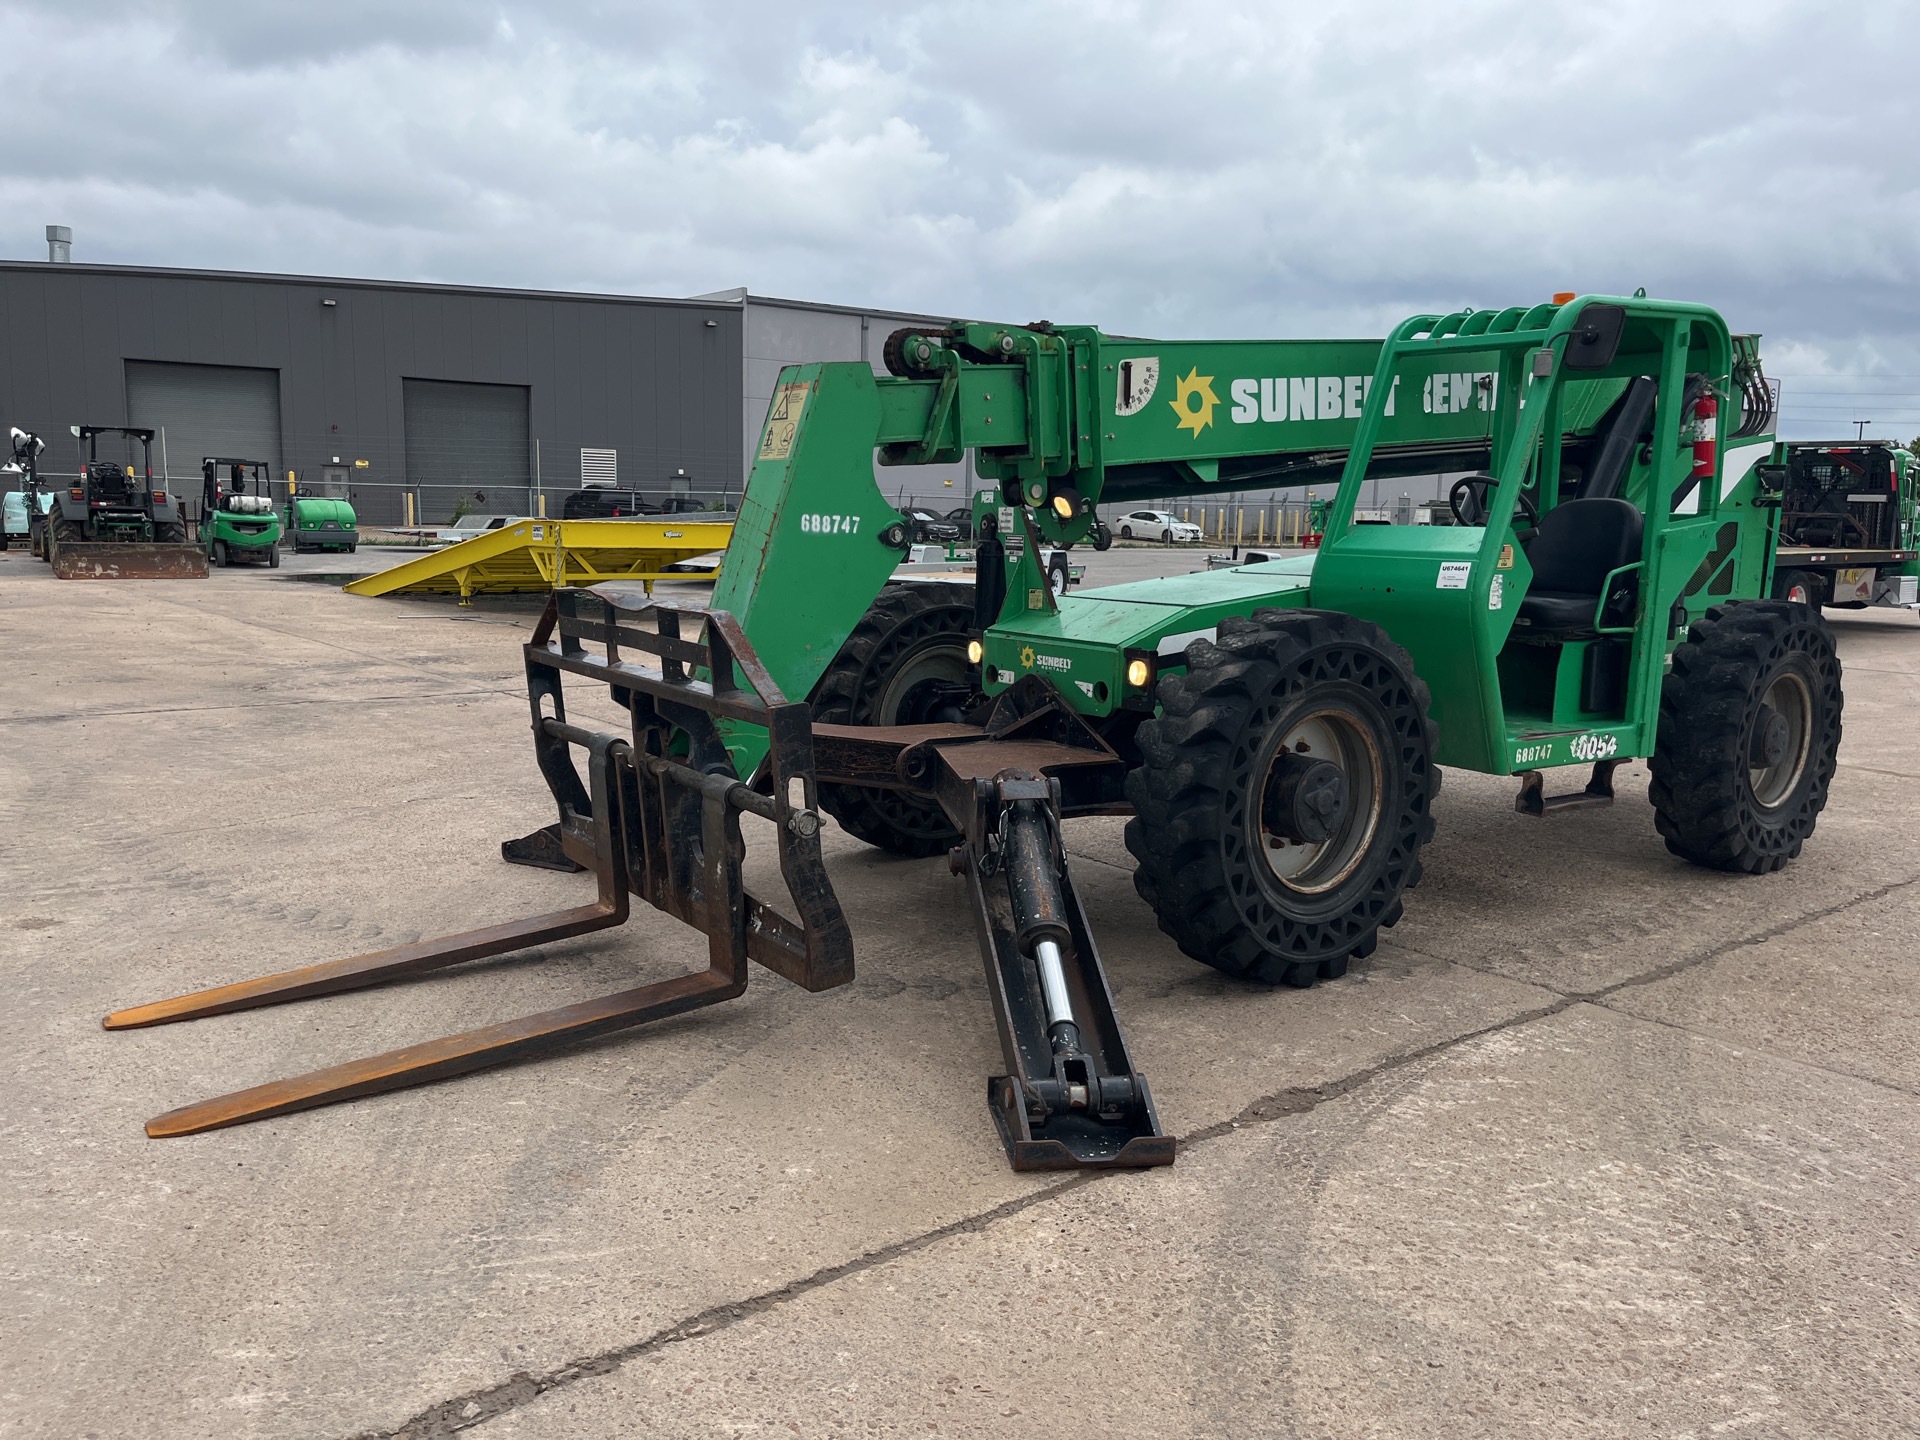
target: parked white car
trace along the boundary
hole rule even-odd
[[[1169,513],[1155,510],[1139,510],[1121,515],[1111,526],[1119,538],[1182,542],[1201,540],[1202,534],[1199,525],[1179,520]]]

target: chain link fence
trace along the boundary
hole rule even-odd
[[[299,479],[300,492],[350,500],[362,529],[439,529],[482,517],[560,517],[567,497],[582,487],[529,484],[519,480],[466,479],[457,484],[419,484],[369,480],[323,481]],[[1117,533],[1120,516],[1134,509],[1160,510],[1200,526],[1207,541],[1229,544],[1296,544],[1307,529],[1311,497],[1331,501],[1336,485],[1255,494],[1178,496],[1131,504],[1100,505],[1100,514]],[[1364,519],[1397,524],[1422,523],[1427,507],[1445,508],[1445,488],[1452,476],[1425,476],[1365,482],[1358,505]],[[879,482],[888,501],[899,507],[921,507],[940,514],[969,505],[969,493],[957,485],[917,495],[904,485],[889,485],[884,471]],[[740,488],[686,488],[666,482],[636,489],[651,504],[690,496],[714,509],[737,508]],[[203,484],[198,474],[173,476],[168,483],[186,502],[189,518],[198,518]],[[276,508],[284,510],[289,488],[284,475],[271,483]],[[74,478],[72,472],[43,471],[42,480],[57,483]],[[0,490],[17,488],[9,475]]]

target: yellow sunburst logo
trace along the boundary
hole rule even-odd
[[[1199,377],[1195,366],[1186,377],[1178,378],[1175,398],[1169,403],[1179,417],[1177,428],[1191,430],[1196,438],[1213,423],[1213,409],[1219,402],[1212,388],[1213,376]]]
[[[1030,646],[1025,646],[1020,652],[1019,657],[1022,667],[1029,670],[1033,668],[1036,658],[1036,651]]]

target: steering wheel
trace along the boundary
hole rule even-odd
[[[1449,491],[1448,503],[1457,523],[1463,526],[1483,527],[1487,522],[1489,492],[1499,482],[1492,476],[1480,474],[1466,476],[1456,481]],[[1523,489],[1517,496],[1517,508],[1524,523],[1520,528],[1532,529],[1538,526],[1538,510]]]

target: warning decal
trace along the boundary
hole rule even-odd
[[[762,443],[757,456],[759,460],[784,460],[790,457],[798,426],[811,386],[804,382],[778,384],[771,406]]]

